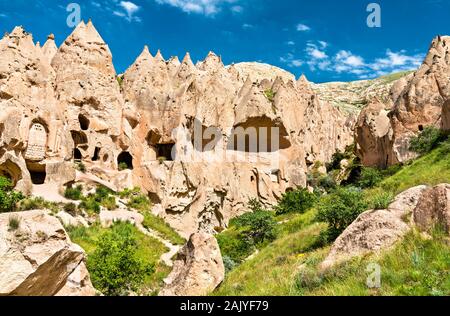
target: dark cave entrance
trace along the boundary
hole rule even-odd
[[[123,152],[118,156],[117,161],[119,169],[120,170],[125,170],[127,169],[132,170],[133,168],[133,159],[132,155],[128,152]]]
[[[90,121],[87,117],[82,114],[79,114],[78,118],[80,125],[81,130],[87,130],[89,129]]]
[[[92,161],[98,161],[100,158],[100,154],[99,156],[101,148],[100,147],[96,147],[94,151],[94,156],[92,157]]]
[[[35,163],[27,163],[27,168],[30,173],[32,183],[36,185],[44,184],[46,179],[46,169],[45,165],[43,165]]]
[[[81,151],[77,148],[75,148],[73,152],[73,156],[75,161],[80,161],[82,160],[82,156]]]
[[[175,157],[172,156],[172,151],[175,146],[175,143],[170,143],[166,144],[159,144],[155,145],[157,153],[157,158],[159,159],[163,159],[167,161],[173,161]]]

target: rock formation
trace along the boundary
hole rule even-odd
[[[352,132],[354,119],[318,98],[304,76],[296,83],[294,76],[273,66],[251,63],[224,66],[220,57],[212,53],[195,66],[188,53],[181,62],[175,57],[166,61],[160,51],[154,57],[146,47],[124,74],[117,76],[113,65],[111,52],[91,22],[81,22],[57,50],[52,35],[42,48],[35,45],[31,36],[19,27],[0,41],[0,173],[12,179],[17,189],[27,193],[37,192],[36,186],[52,183],[61,186],[89,180],[117,190],[137,186],[150,196],[155,205],[153,212],[162,217],[185,237],[197,231],[213,233],[215,227],[225,227],[229,219],[246,211],[246,202],[257,196],[266,206],[273,205],[286,189],[306,185],[306,172],[316,161],[327,162],[338,149],[342,150],[353,141]],[[84,174],[74,169],[81,162],[86,170]]]
[[[393,203],[392,202],[386,210],[370,210],[361,214],[335,241],[329,254],[321,265],[321,269],[326,269],[353,257],[385,249],[391,246],[397,241],[401,239],[405,234],[411,230],[410,221],[405,221],[406,218],[412,214],[417,204],[422,193],[426,190],[426,186],[419,186],[408,190],[397,196]]]
[[[93,287],[86,269],[85,261],[86,257],[85,252],[78,246],[72,243],[57,218],[48,215],[46,211],[37,210],[17,213],[6,213],[0,214],[0,295],[39,296],[65,295],[88,296],[95,295],[96,291]],[[18,227],[14,227],[10,224],[12,219],[18,221]]]
[[[337,264],[355,257],[387,249],[415,227],[422,231],[429,232],[435,228],[441,228],[450,233],[450,184],[443,184],[430,188],[422,185],[412,188],[398,195],[386,210],[370,210],[361,214],[335,241],[329,254],[321,265],[321,269],[327,269]]]
[[[361,159],[368,162],[371,166],[386,167],[386,161],[388,165],[408,160],[416,156],[409,149],[410,138],[416,135],[427,126],[433,126],[449,130],[450,78],[450,63],[449,54],[450,36],[443,37],[439,36],[433,40],[427,56],[422,65],[412,76],[400,82],[392,89],[392,94],[397,96],[394,106],[388,115],[390,125],[389,146],[378,152],[372,152],[373,140],[378,138],[377,133],[369,134],[367,130],[387,130],[385,119],[381,120],[381,126],[374,128],[373,121],[367,120],[365,110],[361,115],[360,120],[366,126],[360,126],[359,131],[356,136],[360,150],[358,150]],[[381,141],[386,146],[386,137]],[[397,92],[404,86],[402,93]]]
[[[204,233],[196,233],[191,236],[187,244],[179,252],[172,271],[166,280],[166,284],[159,294],[161,296],[205,296],[211,292],[223,281],[224,277],[225,271],[219,246],[215,237]]]
[[[419,200],[418,204],[414,211],[414,221],[421,230],[427,231],[440,227],[450,234],[450,184],[442,184],[431,188],[430,188],[424,192]]]

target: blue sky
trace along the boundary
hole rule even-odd
[[[73,30],[65,23],[69,14],[66,10],[68,3],[77,2],[81,8],[81,18],[85,20],[92,19],[96,27],[112,51],[117,72],[123,72],[141,52],[144,45],[148,45],[153,55],[160,48],[165,58],[175,55],[182,57],[189,50],[194,61],[202,60],[211,49],[222,57],[225,64],[244,61],[259,61],[279,66],[299,76],[303,73],[314,82],[343,81],[370,78],[396,71],[414,68],[421,63],[433,37],[450,33],[448,18],[450,11],[450,1],[446,0],[234,0],[72,0],[0,0],[0,31],[11,31],[15,25],[22,25],[34,35],[34,40],[43,43],[49,33],[54,33],[58,46]],[[381,10],[381,28],[368,28],[366,21],[368,16],[367,5],[373,2],[379,3]]]

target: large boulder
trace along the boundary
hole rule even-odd
[[[441,184],[425,191],[422,195],[414,211],[414,223],[422,230],[429,231],[437,226],[441,226],[447,233],[450,233],[450,184]]]
[[[214,290],[223,280],[225,271],[219,246],[214,236],[203,233],[196,233],[191,236],[187,244],[181,249],[175,262],[174,267],[171,273],[165,281],[166,285],[159,293],[160,296],[203,296],[208,294]]]
[[[339,263],[350,259],[356,256],[360,256],[365,254],[382,250],[391,246],[411,230],[411,221],[407,219],[412,213],[418,202],[420,197],[426,189],[426,186],[419,186],[410,189],[397,196],[386,210],[370,210],[361,214],[335,241],[329,254],[321,265],[321,269],[327,269]]]
[[[18,213],[8,213],[0,214],[0,295],[37,296],[70,295],[95,295],[96,292],[91,283],[89,275],[86,270],[85,262],[86,256],[84,251],[77,245],[73,244],[57,218],[50,216],[46,211],[36,210]],[[15,220],[19,222],[18,228],[11,223]]]

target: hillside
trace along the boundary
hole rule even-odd
[[[349,82],[333,82],[317,84],[312,84],[312,88],[322,100],[329,102],[333,105],[347,112],[353,113],[357,113],[373,99],[376,98],[388,105],[388,107],[392,106],[391,94],[391,90],[395,83],[402,78],[406,77],[412,73],[412,71],[401,72],[383,76],[372,80],[364,80]]]
[[[413,230],[392,247],[377,254],[369,254],[339,265],[325,272],[321,272],[319,265],[330,251],[330,246],[321,246],[319,235],[326,230],[326,225],[315,220],[317,210],[313,208],[303,214],[293,214],[277,217],[277,239],[261,248],[258,252],[228,273],[224,282],[214,293],[214,295],[259,295],[263,296],[294,295],[444,295],[450,295],[450,245],[446,236],[438,231],[434,232],[430,238]],[[388,195],[392,196],[418,185],[425,184],[432,186],[448,181],[450,177],[450,144],[448,141],[438,148],[418,159],[402,167],[394,174],[385,178],[374,187],[363,191],[366,199]],[[381,265],[382,285],[381,289],[371,289],[366,286],[367,268],[372,262]],[[224,231],[224,235],[231,234]]]

